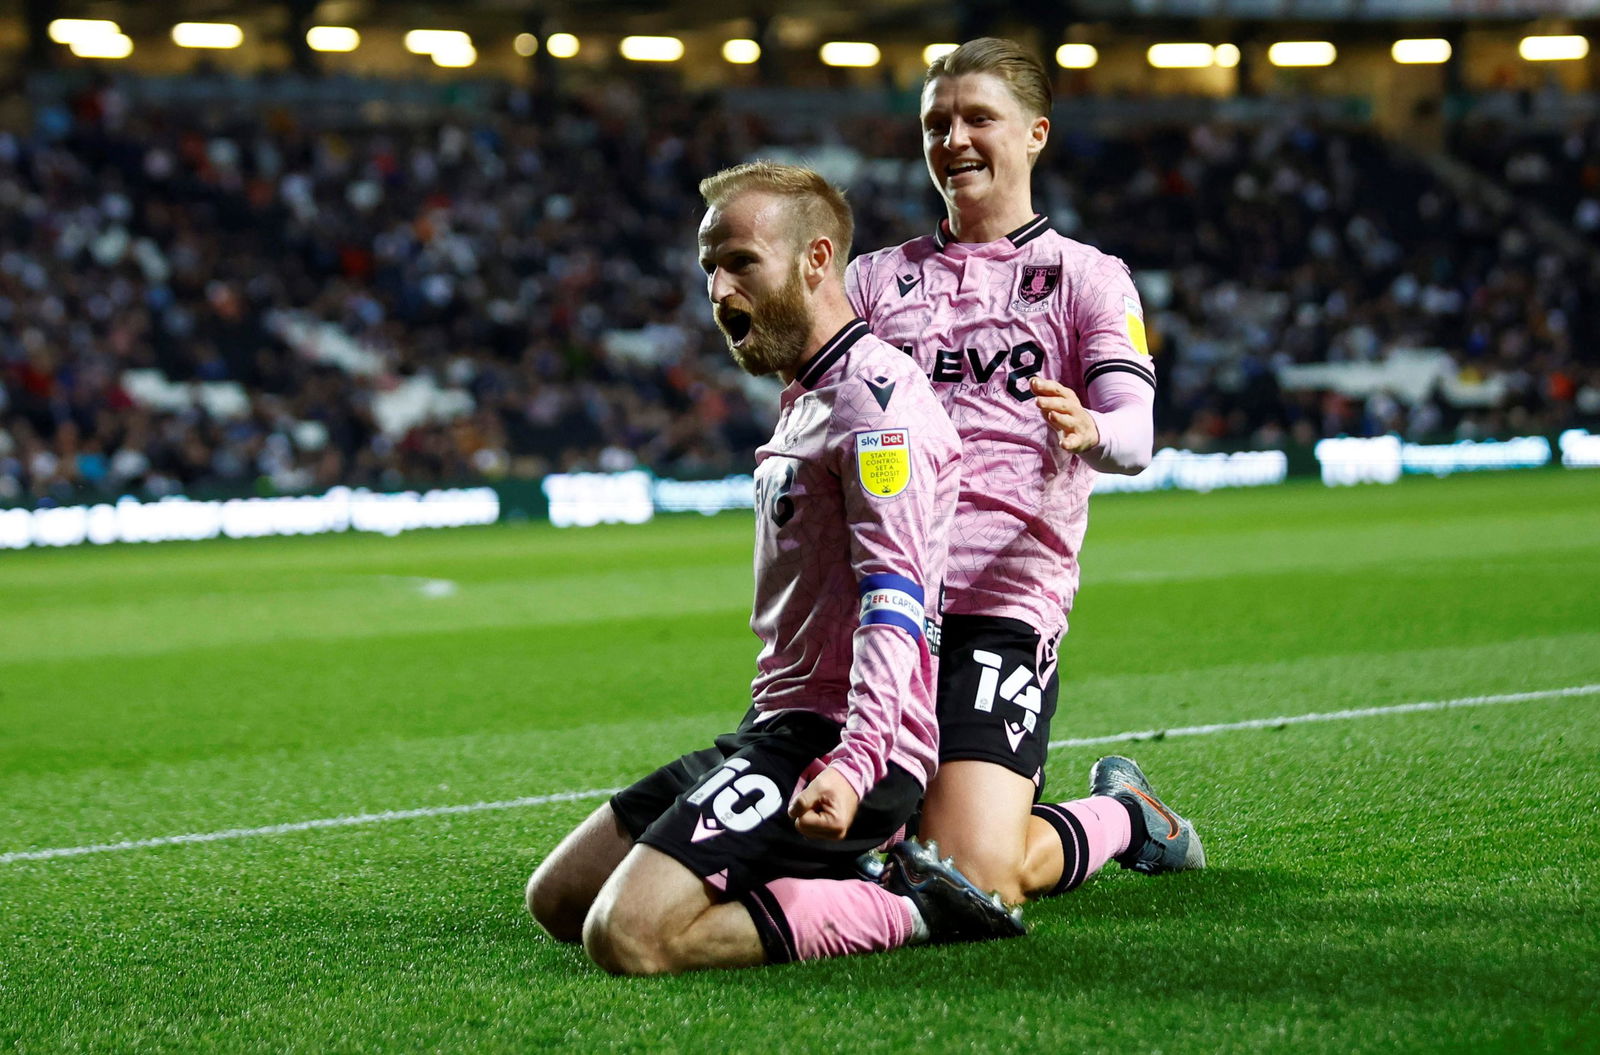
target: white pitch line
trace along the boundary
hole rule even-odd
[[[264,826],[69,847],[0,853],[0,865],[23,861],[46,860],[99,853],[284,834],[303,831],[534,806],[612,796],[620,789],[607,788],[546,794],[498,801],[360,814]],[[1305,724],[1459,708],[1478,707],[1600,694],[1600,683],[1563,688],[1334,711],[1163,729],[1125,732],[1106,736],[1050,741],[1049,749],[1080,747]]]
[[[1600,693],[1600,683],[1563,688],[1507,694],[1475,696],[1441,701],[1424,701],[1396,705],[1243,720],[1235,722],[1118,733],[1108,736],[1050,741],[1049,748],[1093,746],[1114,743],[1212,734],[1218,732],[1281,727],[1291,725],[1460,708],[1477,707],[1560,698],[1581,697]]]
[[[199,843],[420,818],[518,808],[608,796],[616,793],[620,788],[605,788],[530,796],[507,800],[342,816],[250,828],[239,828],[203,833],[193,833],[111,843],[0,854],[0,864],[33,860],[42,860],[171,845]]]

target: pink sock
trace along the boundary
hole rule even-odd
[[[780,878],[741,897],[754,920],[769,962],[778,963],[884,950],[907,944],[913,933],[912,912],[902,899],[877,885],[861,880],[839,880]]]
[[[1128,850],[1131,837],[1131,820],[1126,805],[1108,796],[1096,796],[1061,804],[1064,808],[1074,814],[1083,826],[1089,843],[1089,874],[1098,871],[1108,860]]]
[[[1063,869],[1060,881],[1051,893],[1059,893],[1075,888],[1101,868],[1111,859],[1127,850],[1131,837],[1131,819],[1126,806],[1109,796],[1096,796],[1059,804],[1038,804],[1033,809],[1033,814],[1050,823],[1061,840],[1063,849]]]

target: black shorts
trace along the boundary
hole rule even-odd
[[[942,620],[937,708],[941,742],[940,761],[976,760],[994,763],[1036,782],[1036,797],[1043,784],[1051,721],[1056,709],[1059,686],[1054,641],[1043,641],[1030,625],[1010,618],[946,614]]]
[[[808,766],[838,745],[842,726],[809,712],[784,712],[756,725],[753,708],[735,732],[718,737],[715,747],[687,754],[616,794],[610,801],[615,815],[635,840],[664,852],[731,896],[737,896],[776,878],[854,877],[856,859],[894,835],[916,808],[924,789],[914,776],[894,764],[863,799],[845,840],[812,840],[799,834],[786,810]]]

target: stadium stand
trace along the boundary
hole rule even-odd
[[[931,231],[939,212],[922,170],[915,124],[905,116],[855,116],[826,126],[764,118],[717,100],[621,79],[551,102],[511,89],[484,108],[371,124],[307,109],[127,105],[123,90],[106,81],[61,101],[34,100],[30,131],[0,136],[0,504],[65,503],[119,494],[294,493],[340,483],[389,487],[536,477],[555,470],[645,468],[689,479],[745,469],[764,435],[776,385],[740,375],[711,327],[692,247],[699,177],[758,151],[814,158],[849,186],[858,214],[857,250]],[[1263,120],[1130,124],[1114,135],[1060,120],[1040,174],[1041,206],[1063,232],[1125,257],[1139,277],[1162,367],[1157,442],[1200,450],[1277,447],[1338,434],[1469,438],[1600,425],[1600,269],[1595,253],[1545,243],[1504,203],[1536,169],[1577,196],[1555,210],[1590,237],[1600,237],[1595,129],[1520,143],[1478,193],[1371,131],[1305,117],[1289,105]],[[1506,145],[1475,133],[1455,140],[1464,158],[1483,165]]]

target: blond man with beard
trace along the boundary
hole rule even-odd
[[[757,452],[754,631],[762,641],[750,708],[738,730],[657,770],[601,806],[540,865],[526,887],[529,911],[554,938],[582,942],[595,963],[618,974],[647,974],[782,962],[885,949],[918,941],[1019,935],[1021,921],[915,842],[893,847],[882,884],[855,877],[856,857],[890,839],[914,811],[936,763],[935,662],[927,634],[936,610],[959,479],[960,442],[926,379],[906,357],[872,336],[846,300],[842,280],[854,224],[841,194],[810,170],[758,162],[721,172],[700,185],[707,207],[697,238],[715,318],[737,363],[755,375],[776,374],[785,384],[774,438]]]

